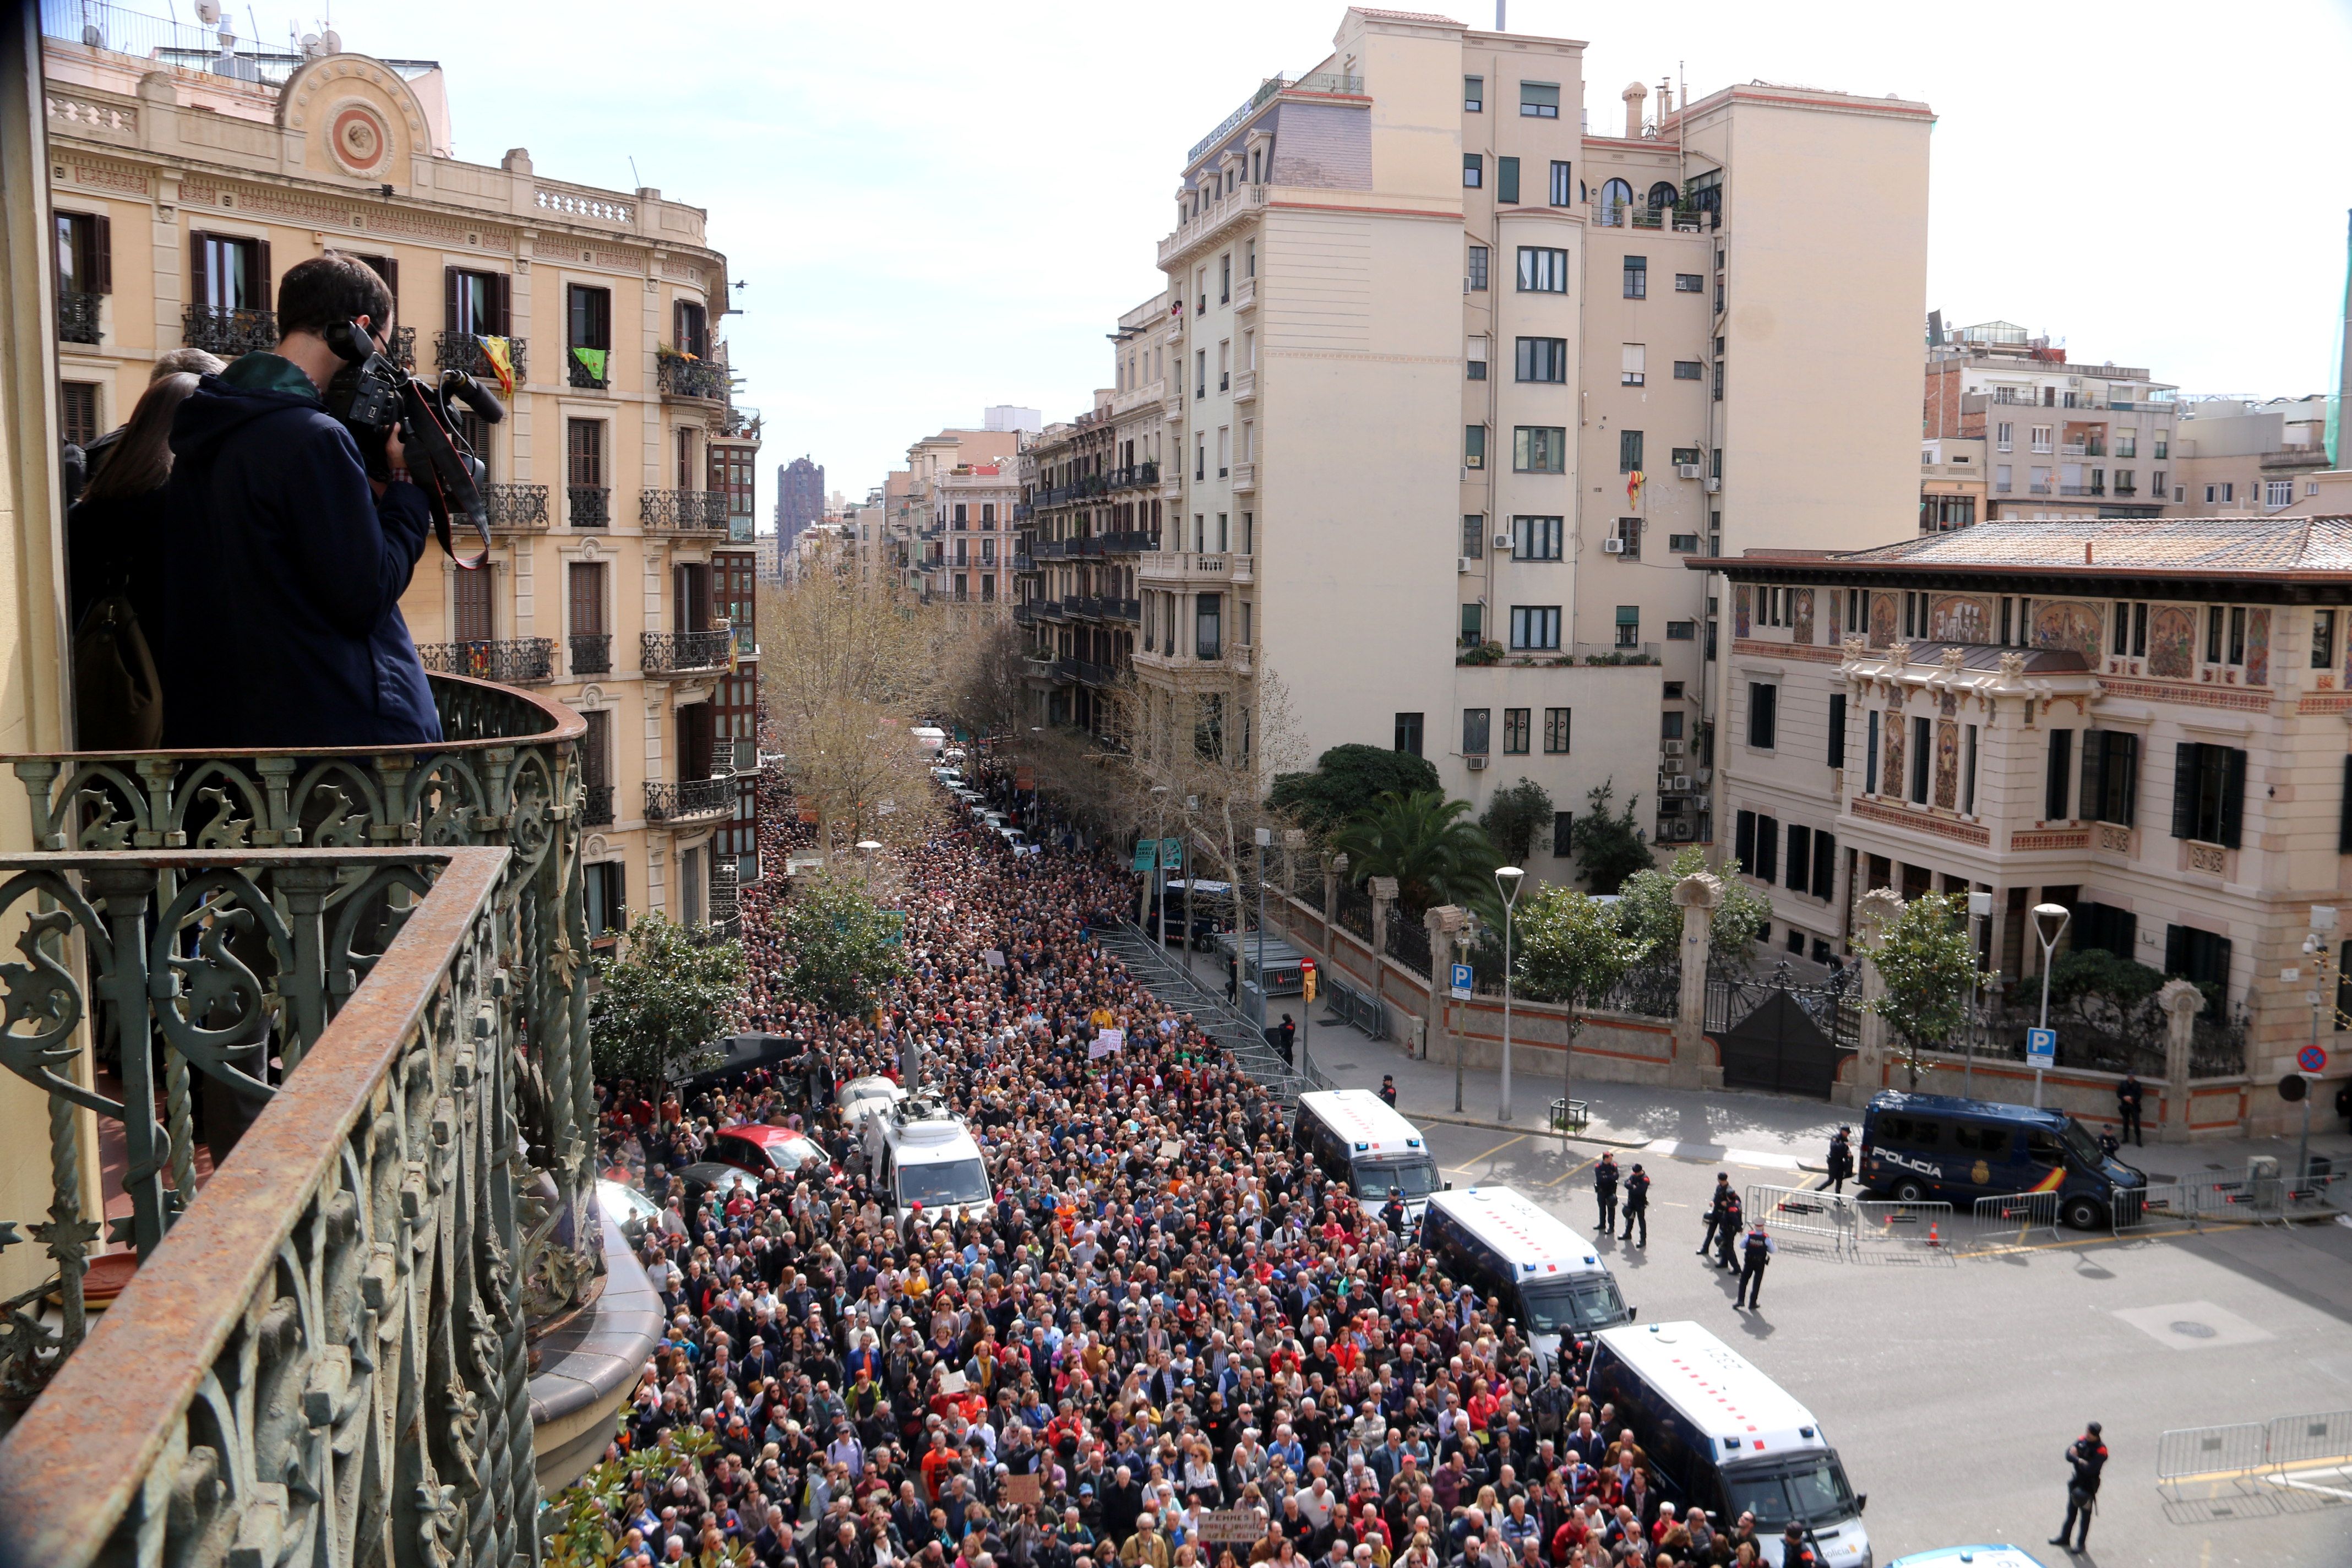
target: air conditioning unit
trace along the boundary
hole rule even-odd
[[[1695,824],[1686,818],[1674,821],[1670,826],[1671,837],[1676,841],[1689,841],[1695,837]]]
[[[1625,548],[1625,542],[1620,537],[1612,537],[1602,540],[1602,549],[1604,553],[1614,554],[1623,554]]]
[[[1671,788],[1676,793],[1688,794],[1692,788],[1692,780],[1688,774],[1675,774],[1672,780]]]
[[[1711,784],[1712,769],[1708,767],[1700,767],[1696,775],[1696,782],[1699,787],[1706,788]]]
[[[1476,572],[1479,568],[1479,563],[1476,557],[1465,556],[1458,558],[1458,571],[1462,574],[1469,574]]]
[[[1705,479],[1705,489],[1707,493],[1718,493],[1721,487],[1721,479],[1717,477],[1709,477]]]
[[[1498,533],[1493,537],[1493,547],[1498,550],[1507,550],[1510,548],[1512,543],[1511,534],[1507,533]]]
[[[1662,742],[1664,753],[1668,756],[1679,756],[1684,753],[1685,741],[1676,740],[1666,740]]]
[[[1703,476],[1702,465],[1694,463],[1678,464],[1676,469],[1678,477],[1684,479],[1700,479]]]
[[[1469,754],[1465,758],[1469,770],[1473,772],[1485,771],[1488,763],[1488,757],[1485,754]]]

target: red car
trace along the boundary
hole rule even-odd
[[[717,1131],[704,1157],[762,1176],[790,1176],[806,1165],[815,1165],[813,1175],[822,1174],[829,1166],[829,1158],[812,1139],[788,1129],[764,1124],[738,1124]]]

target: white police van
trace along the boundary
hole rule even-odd
[[[1422,1245],[1449,1277],[1500,1301],[1527,1337],[1547,1373],[1557,1363],[1563,1334],[1586,1334],[1633,1321],[1613,1278],[1591,1241],[1519,1192],[1507,1186],[1479,1186],[1458,1192],[1444,1190],[1431,1198],[1422,1223]]]
[[[1418,1224],[1430,1195],[1441,1187],[1437,1169],[1421,1131],[1374,1092],[1360,1089],[1302,1093],[1293,1129],[1293,1146],[1316,1163],[1332,1180],[1345,1182],[1364,1213],[1378,1217],[1394,1188],[1403,1200],[1409,1223]]]
[[[1759,1540],[1777,1541],[1792,1521],[1806,1529],[1818,1561],[1832,1568],[1872,1568],[1873,1555],[1860,1517],[1867,1499],[1852,1491],[1838,1455],[1811,1412],[1709,1331],[1687,1321],[1609,1329],[1598,1334],[1588,1379],[1593,1399],[1615,1405],[1619,1419],[1634,1430],[1669,1499],[1683,1508],[1704,1507],[1711,1521],[1726,1524],[1752,1510]]]

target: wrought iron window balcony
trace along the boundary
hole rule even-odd
[[[612,825],[614,820],[614,786],[608,784],[587,784],[583,789],[579,816],[582,826],[604,826]]]
[[[102,294],[61,289],[58,292],[58,335],[61,342],[95,345],[102,342],[100,324]]]
[[[575,529],[605,528],[611,523],[610,487],[571,485],[567,489],[571,526]]]
[[[665,783],[648,781],[645,785],[646,817],[648,822],[677,824],[724,816],[733,809],[738,790],[733,777],[723,775],[716,778]]]
[[[550,527],[549,489],[546,485],[507,483],[484,484],[481,489],[491,528],[502,531],[542,531]]]
[[[612,669],[612,635],[608,633],[582,634],[576,633],[569,637],[570,671],[574,679],[591,675],[609,674]]]
[[[445,331],[436,334],[436,370],[456,369],[488,383],[495,384],[499,375],[476,334]],[[506,338],[514,380],[519,386],[527,382],[527,340],[520,337]]]
[[[421,660],[428,672],[457,675],[516,685],[542,683],[552,679],[553,638],[539,638],[464,641],[417,647]]]
[[[509,687],[428,676],[446,741],[428,748],[13,756],[38,851],[6,858],[0,907],[25,962],[2,979],[17,1027],[5,1063],[51,1106],[29,1124],[54,1173],[42,1279],[14,1303],[0,1373],[24,1413],[0,1448],[0,1516],[51,1562],[184,1561],[215,1542],[358,1529],[363,1541],[450,1539],[453,1563],[509,1563],[539,1551],[530,1329],[560,1318],[596,1329],[601,1274],[634,1292],[635,1260],[595,1246],[594,1104],[584,1017],[588,975],[563,935],[580,927],[582,889],[561,874],[576,856],[579,717]],[[194,1087],[210,1080],[255,1108],[242,1131],[195,1121]],[[75,1073],[84,1032],[120,1042],[120,1084]],[[488,1538],[442,1537],[455,1488]],[[574,1419],[607,1424],[633,1377],[597,1393]],[[633,1369],[655,1345],[647,1331],[605,1357]],[[199,1506],[167,1518],[145,1500],[194,1495]],[[102,1174],[93,1117],[123,1157]],[[275,1416],[247,1403],[257,1387],[283,1392]],[[92,1334],[100,1286],[121,1289]],[[267,1471],[265,1487],[211,1482]]]
[[[593,373],[582,362],[577,354],[566,353],[567,385],[577,389],[601,390],[609,387],[611,364],[609,357],[606,363],[606,374],[601,376]]]
[[[724,403],[730,390],[731,377],[728,366],[704,359],[691,359],[666,355],[657,361],[657,387],[662,395]]]
[[[394,330],[387,353],[389,357],[403,368],[414,373],[416,369],[415,348],[415,329],[412,326],[397,326]]]
[[[724,490],[649,489],[640,493],[640,521],[648,530],[684,531],[727,531],[729,524],[728,496]]]
[[[274,310],[191,305],[183,311],[183,346],[206,351],[227,359],[250,352],[274,350],[279,339]]]
[[[733,640],[730,629],[672,633],[641,632],[641,670],[649,676],[698,674],[728,667]]]

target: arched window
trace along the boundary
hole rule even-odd
[[[1660,181],[1653,184],[1648,193],[1647,205],[1653,212],[1674,208],[1679,198],[1679,193],[1675,184],[1669,181]]]
[[[1599,224],[1603,226],[1622,226],[1627,221],[1627,214],[1633,201],[1633,192],[1629,183],[1621,178],[1611,178],[1601,186],[1599,202]]]

